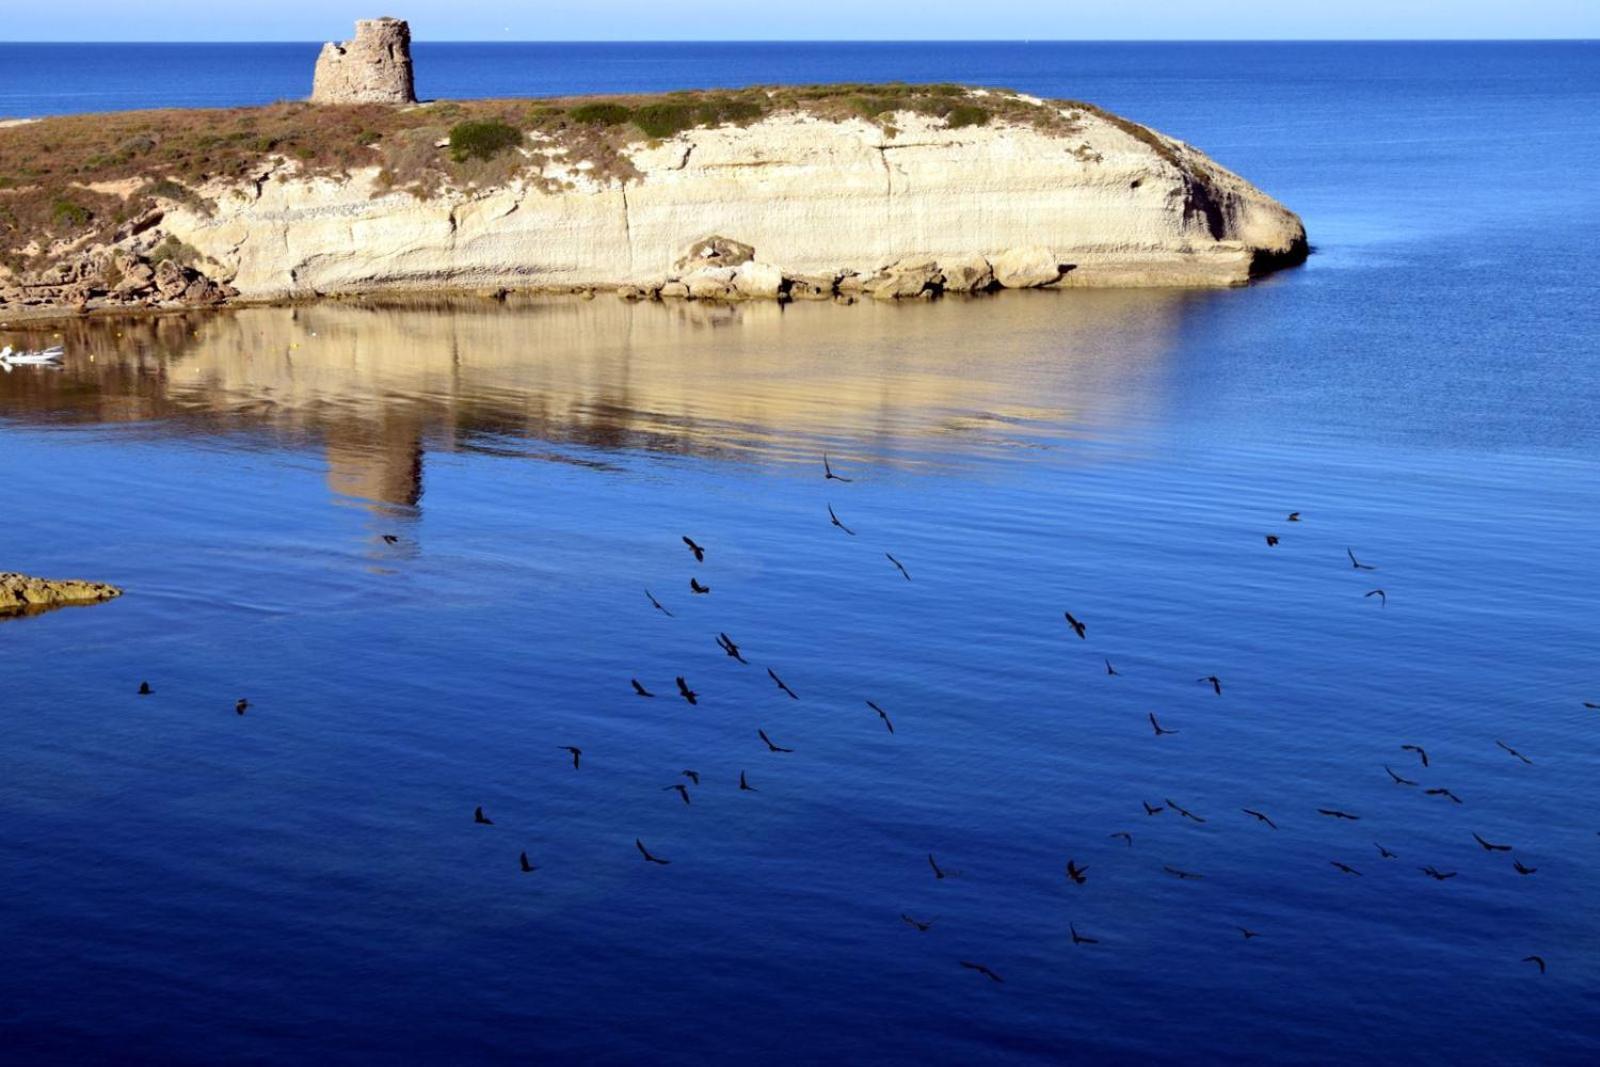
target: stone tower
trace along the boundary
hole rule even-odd
[[[315,68],[312,102],[320,104],[416,103],[410,47],[410,29],[404,20],[386,18],[356,21],[356,36],[348,42],[325,44]]]

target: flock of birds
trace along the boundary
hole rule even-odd
[[[1463,806],[1464,800],[1446,786],[1425,785],[1419,778],[1432,766],[1428,752],[1416,743],[1400,743],[1395,750],[1415,759],[1419,770],[1410,778],[1385,762],[1383,769],[1394,788],[1419,789],[1425,795]],[[1505,855],[1517,876],[1532,877],[1539,868],[1525,863],[1513,844],[1488,840],[1475,831],[1468,831],[1480,849],[1489,856]],[[1143,814],[1151,818],[1166,813],[1200,825],[1210,820],[1163,796],[1160,805],[1142,799]],[[693,806],[693,791],[702,784],[699,770],[683,769],[674,783],[661,787],[686,805]],[[1070,611],[1063,611],[1066,640],[1090,641],[1089,625]],[[1089,882],[1089,866],[1068,857],[1063,871],[1068,886],[1083,887]],[[749,666],[740,646],[727,632],[717,632],[715,642],[724,656]],[[1266,811],[1243,806],[1240,815],[1271,831],[1278,831],[1279,823]],[[1006,979],[986,963],[960,958],[959,966],[1000,984]],[[1458,870],[1442,870],[1434,863],[1421,863],[1416,868],[1421,875],[1442,883],[1459,877]],[[635,848],[644,863],[669,867],[673,860],[652,851],[641,838],[635,838]],[[1320,807],[1315,814],[1338,822],[1360,823],[1363,816],[1337,808]],[[675,676],[676,696],[693,707],[700,697],[684,675]],[[930,933],[939,918],[921,919],[902,911],[900,921],[920,934]],[[927,854],[927,864],[936,882],[960,876],[960,872],[943,867],[934,853]],[[1343,858],[1329,858],[1330,867],[1344,877],[1362,878],[1363,870]],[[800,696],[771,666],[765,672],[780,694],[798,702]],[[697,565],[705,563],[709,549],[687,534],[681,540]],[[761,727],[755,734],[768,753],[789,754],[795,750],[778,743]],[[574,771],[582,771],[583,748],[572,745],[557,746]],[[1067,928],[1074,946],[1098,946],[1102,939],[1083,933],[1070,921]],[[863,702],[892,736],[896,728],[890,714],[873,700]],[[1182,731],[1164,726],[1153,711],[1146,718],[1156,739],[1177,735]],[[1163,872],[1180,881],[1203,880],[1205,874],[1164,864]],[[854,538],[857,532],[840,518],[830,501],[826,507],[829,525]],[[1217,674],[1208,674],[1195,680],[1221,699],[1225,685]],[[636,698],[656,700],[659,695],[634,676],[629,683]],[[678,617],[647,588],[643,591],[651,609],[668,618]],[[1378,862],[1397,861],[1401,855],[1376,840],[1372,843]],[[823,455],[823,477],[828,482],[849,483],[854,481],[835,472],[828,457]],[[1509,757],[1529,766],[1534,761],[1502,740],[1494,742]],[[891,553],[883,553],[891,566],[904,581],[913,581],[911,571]],[[713,591],[694,574],[688,583],[692,597],[708,596]],[[1346,548],[1351,569],[1362,573],[1377,570]],[[530,875],[540,870],[525,850],[518,856],[519,870]],[[1544,956],[1534,953],[1520,958],[1543,974],[1548,967]],[[481,804],[473,813],[474,825],[496,825]],[[1132,849],[1135,837],[1125,830],[1106,835]],[[737,787],[742,792],[759,792],[741,768]],[[1387,607],[1387,591],[1379,587],[1362,594],[1366,598],[1377,597],[1380,607]],[[1260,930],[1234,926],[1245,942],[1264,936]],[[1122,675],[1108,657],[1101,656],[1106,676]],[[243,717],[252,705],[245,697],[235,702],[235,713]],[[1268,549],[1280,545],[1278,534],[1266,534]],[[142,697],[154,693],[148,681],[137,690]],[[1301,523],[1301,512],[1290,512],[1286,522]],[[385,533],[382,540],[394,545],[399,538]],[[1600,711],[1600,703],[1585,702],[1585,707]]]

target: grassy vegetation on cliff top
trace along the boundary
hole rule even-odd
[[[212,179],[248,179],[276,156],[296,161],[308,174],[335,174],[378,164],[385,185],[426,195],[445,183],[495,185],[544,162],[549,149],[565,149],[565,160],[590,160],[595,176],[627,179],[637,175],[622,150],[630,143],[663,139],[692,128],[751,123],[776,113],[799,112],[831,120],[866,119],[893,135],[893,115],[906,111],[942,119],[953,129],[1001,122],[1028,126],[1065,137],[1077,130],[1076,111],[1105,117],[1168,157],[1171,149],[1147,130],[1086,104],[1058,101],[1042,108],[1001,89],[977,95],[963,86],[894,83],[759,88],[565,99],[448,101],[403,108],[374,105],[334,106],[288,103],[253,108],[142,111],[57,117],[0,129],[0,256],[11,269],[27,269],[50,261],[49,246],[56,241],[106,240],[165,200],[207,209],[193,189]],[[34,257],[21,252],[35,241],[43,251]],[[540,148],[531,158],[510,148]]]

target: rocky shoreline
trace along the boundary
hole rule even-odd
[[[0,576],[0,616],[36,613],[70,605],[98,603],[121,596],[123,591],[109,584],[70,579],[62,580],[39,578],[12,572],[2,572]]]

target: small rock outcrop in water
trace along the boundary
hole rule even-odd
[[[406,21],[390,18],[357,21],[355,37],[350,41],[325,44],[316,64],[311,102],[319,104],[403,104],[416,102],[410,46],[410,30]]]
[[[72,604],[87,604],[112,599],[121,595],[123,590],[108,584],[77,580],[57,580],[37,578],[17,573],[0,573],[0,615],[29,613]]]

